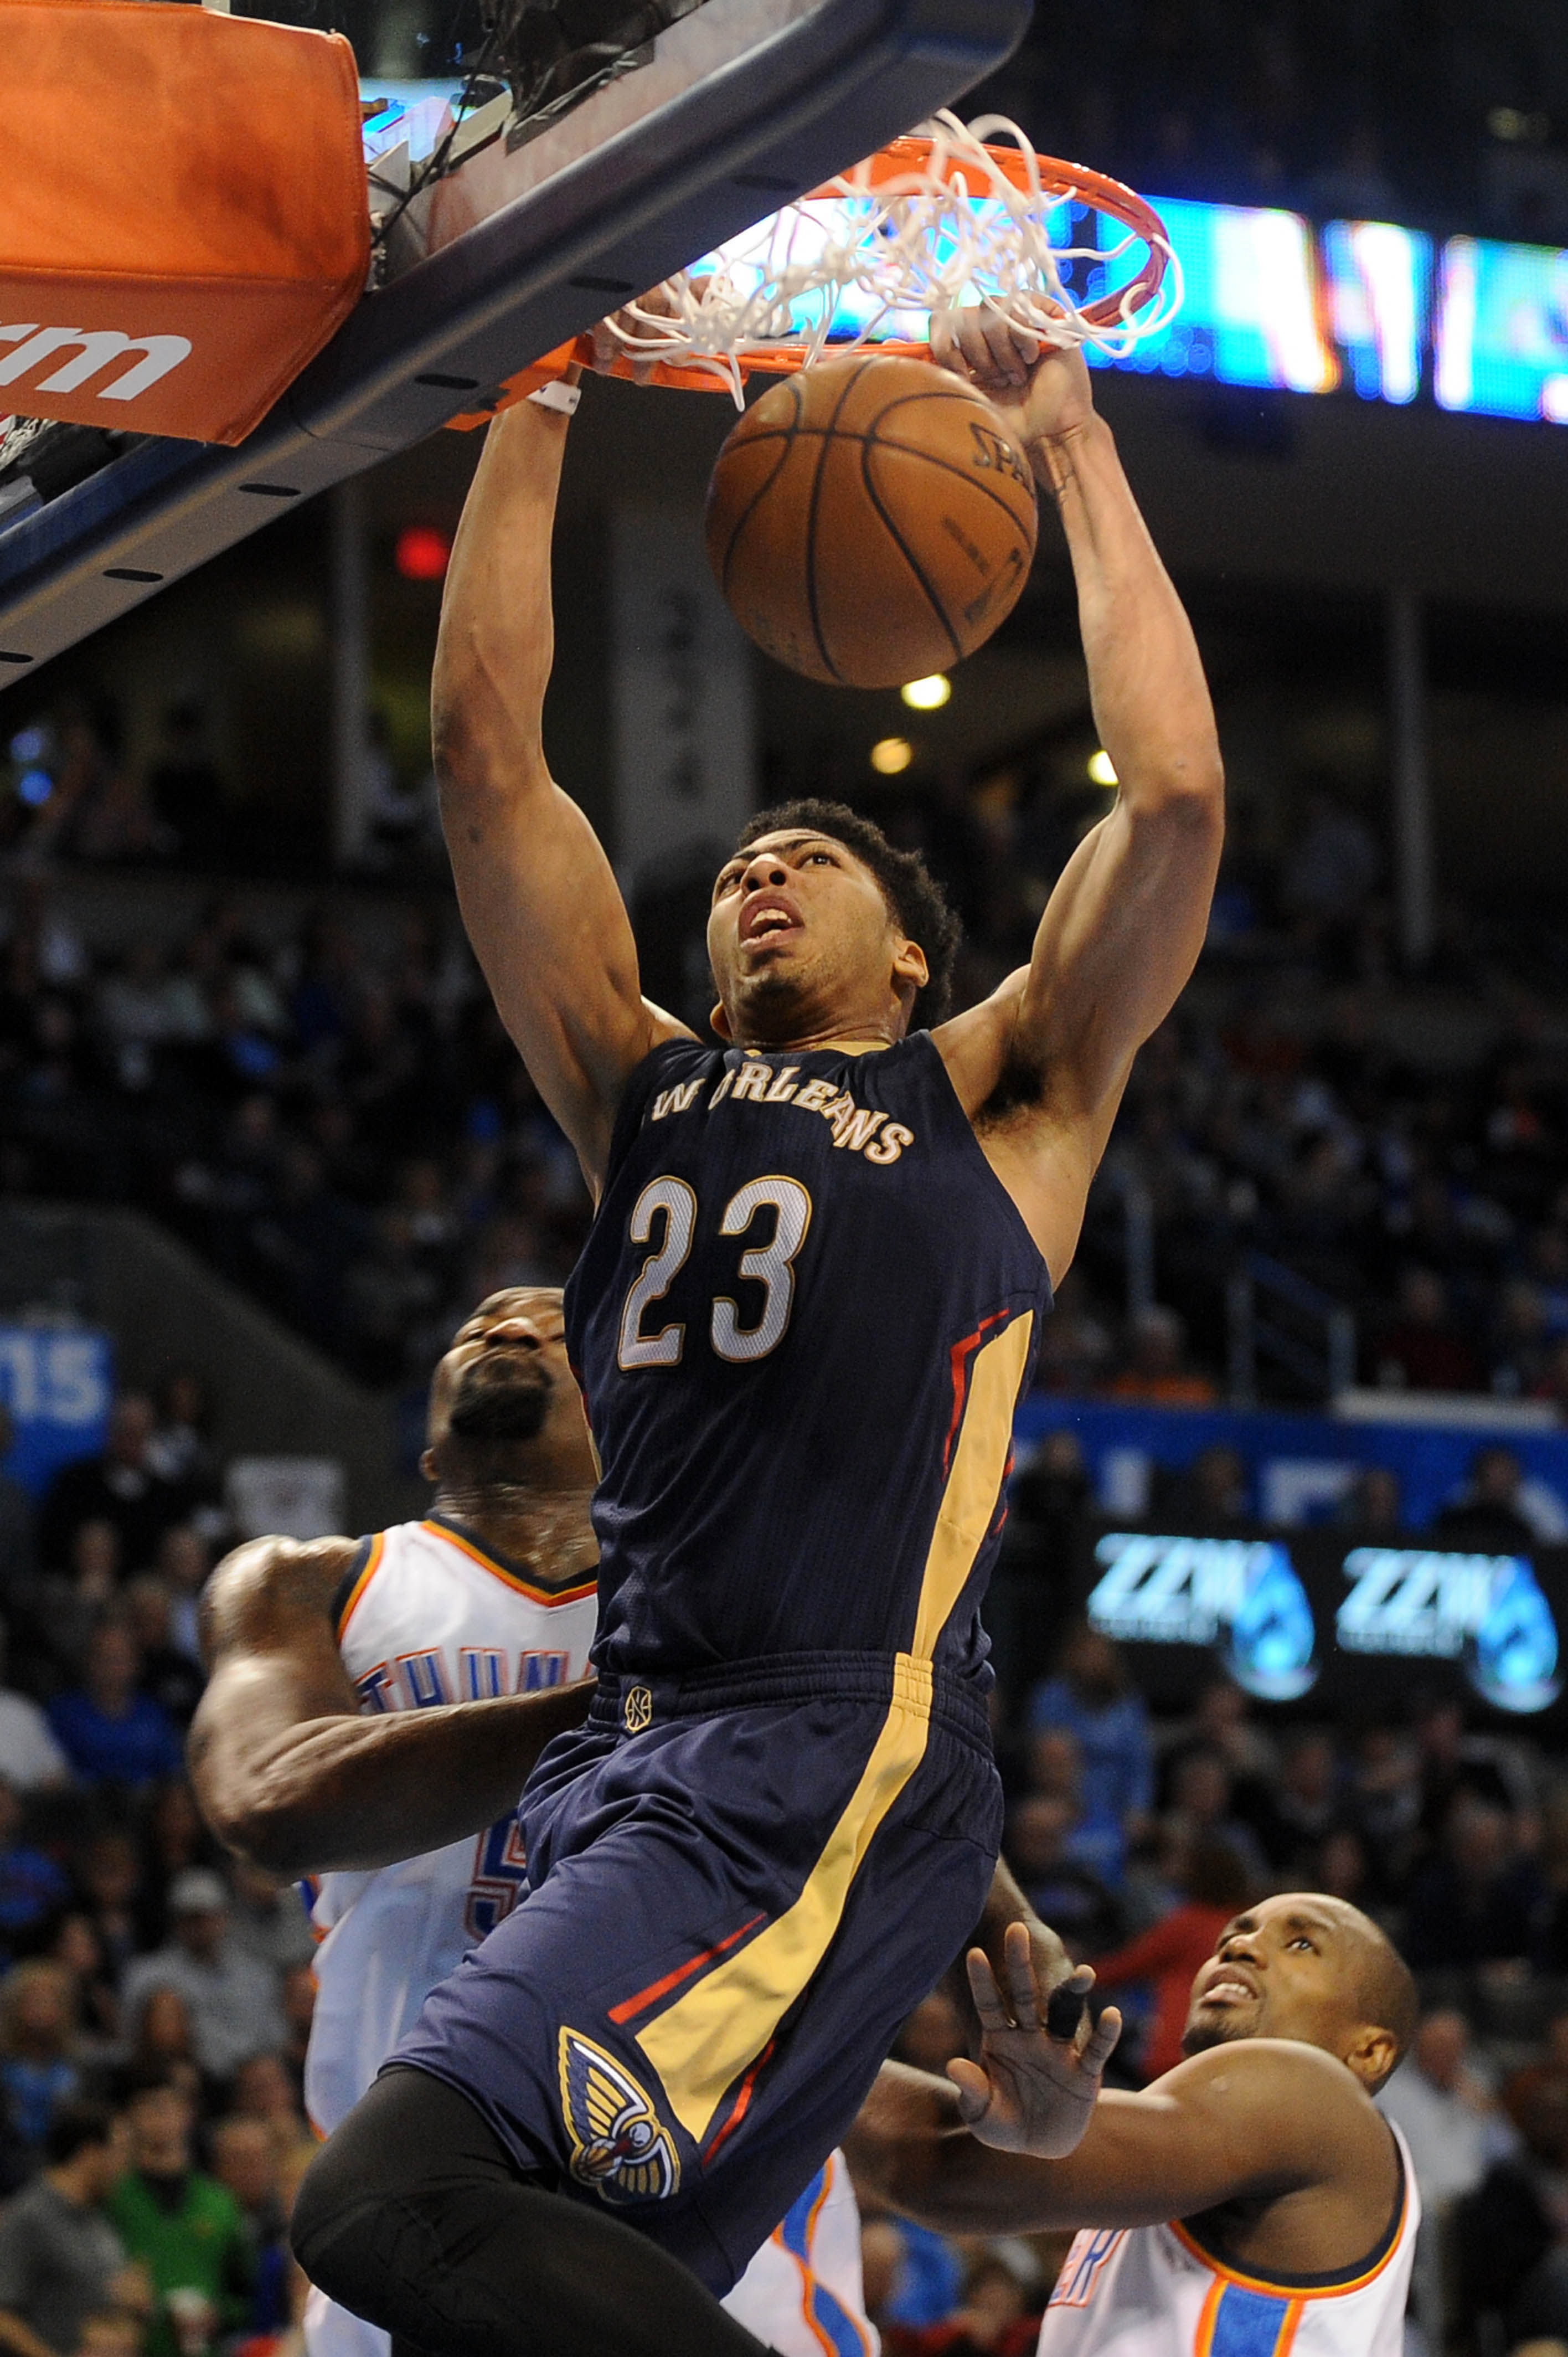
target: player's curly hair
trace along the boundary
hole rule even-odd
[[[736,854],[743,853],[764,834],[787,830],[811,830],[842,844],[866,866],[877,878],[891,914],[907,937],[925,952],[930,980],[917,995],[910,1012],[909,1030],[936,1026],[949,1013],[954,963],[961,937],[961,924],[944,890],[919,854],[898,850],[874,822],[839,802],[805,797],[759,812],[751,818],[736,840]]]

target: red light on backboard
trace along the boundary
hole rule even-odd
[[[403,578],[417,581],[439,581],[445,577],[451,554],[451,540],[446,533],[429,526],[409,526],[399,532],[394,547],[394,564],[396,571]]]

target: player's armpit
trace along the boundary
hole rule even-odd
[[[211,1674],[191,1727],[188,1763],[202,1813],[226,1845],[277,1876],[379,1867],[478,1833],[510,1811],[539,1754],[556,1735],[581,1724],[592,1698],[593,1681],[518,1695],[365,1718],[339,1656],[330,1607],[356,1550],[346,1539],[306,1544],[264,1539],[238,1550],[215,1573],[203,1601],[203,1641]]]
[[[542,749],[542,714],[553,651],[549,551],[567,421],[526,401],[492,424],[459,528],[447,576],[433,683],[433,734],[442,814],[464,920],[501,1016],[542,1095],[574,1143],[592,1185],[602,1176],[620,1090],[631,1071],[658,1041],[685,1030],[642,1000],[632,929],[608,862],[583,812],[551,780]]]

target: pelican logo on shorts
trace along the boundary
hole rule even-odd
[[[133,338],[118,330],[39,326],[36,321],[0,326],[0,343],[19,347],[0,359],[0,386],[14,384],[56,355],[74,347],[73,355],[32,388],[42,393],[70,394],[91,389],[91,397],[128,404],[157,383],[192,354],[190,339],[172,333]],[[133,355],[140,355],[134,364],[117,371],[109,382],[90,388],[90,381]]]
[[[650,1690],[644,1684],[636,1684],[627,1691],[623,1705],[623,1724],[626,1731],[631,1734],[641,1733],[651,1724],[653,1714],[653,1699]]]
[[[680,2160],[671,2136],[659,2118],[652,2100],[627,2067],[582,2034],[564,2026],[559,2032],[558,2061],[563,2115],[573,2147],[569,2170],[575,2179],[609,2202],[630,2203],[671,2198],[680,2188]]]

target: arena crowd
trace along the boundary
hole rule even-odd
[[[201,1690],[196,1602],[226,1529],[198,1389],[182,1377],[161,1403],[123,1395],[102,1455],[65,1468],[39,1502],[0,1486],[0,1592],[12,1641],[0,1699],[0,2343],[26,2357],[265,2357],[295,2350],[300,2288],[281,2239],[289,2198],[314,2145],[301,2105],[301,2068],[312,2008],[311,1942],[300,1894],[220,1855],[199,1823],[182,1769],[182,1737]],[[1568,2165],[1568,1753],[1500,1721],[1472,1723],[1452,1688],[1417,1690],[1407,1716],[1337,1726],[1254,1705],[1218,1667],[1180,1717],[1152,1713],[1114,1648],[1066,1606],[1082,1471],[1058,1435],[1019,1470],[1004,1583],[1053,1634],[1033,1675],[1001,1645],[999,1740],[1009,1795],[1007,1850],[1031,1901],[1125,2008],[1130,2025],[1112,2073],[1136,2085],[1175,2062],[1190,1979],[1229,1916],[1267,1890],[1307,1885],[1348,1898],[1390,1928],[1420,1976],[1425,2007],[1417,2048],[1383,2098],[1411,2139],[1430,2218],[1418,2273],[1416,2322],[1425,2357],[1499,2357],[1527,2340],[1568,2338],[1568,2217],[1557,2195]],[[1050,2236],[958,2245],[871,2211],[865,2231],[868,2298],[893,2357],[1026,2350],[1061,2250]],[[939,2069],[965,2035],[950,1994],[936,1992],[905,2028],[900,2053]]]

